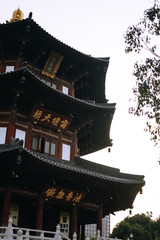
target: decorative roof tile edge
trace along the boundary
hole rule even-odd
[[[46,157],[42,156],[37,155],[34,151],[34,153],[31,151],[25,148],[24,147],[24,151],[28,152],[30,154],[35,157],[37,157],[42,161],[55,166],[58,167],[68,170],[83,174],[93,176],[91,177],[96,177],[100,179],[107,180],[109,181],[122,183],[129,184],[143,184],[145,183],[144,180],[127,179],[123,178],[122,179],[117,177],[107,176],[101,174],[101,175],[94,172],[92,172],[86,171],[75,166],[74,162],[67,161],[62,159],[55,158],[53,159],[57,161],[57,163],[50,159],[44,158]],[[94,163],[92,164],[99,165],[101,164]],[[120,174],[122,174],[121,171]],[[132,174],[129,175],[132,176]],[[58,162],[59,160],[59,164]],[[141,175],[140,177],[142,177]],[[68,165],[70,166],[67,166]],[[138,175],[137,176],[138,178]]]
[[[66,48],[67,48],[73,52],[73,53],[78,54],[79,54],[84,57],[88,58],[88,59],[107,64],[109,63],[109,59],[111,58],[107,57],[92,57],[91,55],[85,54],[75,49],[70,46],[59,40],[55,37],[54,37],[38,24],[37,22],[30,18],[27,18],[22,20],[14,22],[9,22],[0,24],[0,26],[13,25],[17,25],[25,23],[33,24],[41,30],[39,31],[42,31],[45,36],[46,34],[46,37],[51,38],[51,39],[56,41],[61,45],[62,45]]]
[[[129,179],[122,177],[124,178],[109,176],[110,175],[106,176],[104,173],[98,174],[99,173],[89,171],[82,169],[74,164],[74,162],[66,161],[62,159],[59,159],[55,157],[51,159],[41,155],[41,156],[35,152],[32,151],[25,148],[21,146],[12,146],[8,144],[3,144],[3,146],[9,146],[6,148],[1,149],[1,144],[0,147],[0,153],[5,153],[5,152],[18,150],[20,149],[31,156],[45,163],[56,167],[78,173],[97,178],[105,181],[116,182],[122,184],[145,185],[145,181],[143,180],[144,176],[140,175],[125,174],[129,177],[136,176],[142,179],[137,180],[135,179]],[[95,165],[101,165],[96,163],[95,163],[91,163]],[[126,175],[124,174],[120,172],[119,174]]]
[[[90,101],[84,100],[77,98],[71,96],[63,93],[58,90],[56,90],[52,88],[46,84],[38,77],[26,67],[23,67],[17,70],[5,73],[0,73],[0,76],[11,76],[12,74],[16,74],[20,72],[23,72],[24,68],[28,73],[29,74],[38,81],[40,81],[40,83],[48,89],[53,92],[56,92],[64,97],[69,100],[69,99],[73,101],[81,103],[85,105],[91,106],[99,109],[105,109],[103,110],[110,109],[115,110],[115,105],[117,104],[113,103],[95,103]]]

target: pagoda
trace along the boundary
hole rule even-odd
[[[107,101],[105,95],[105,78],[110,58],[96,58],[83,54],[53,37],[37,24],[32,18],[32,12],[27,19],[23,19],[23,14],[19,8],[14,13],[10,21],[0,25],[0,217],[1,225],[7,225],[9,216],[13,218],[13,224],[17,227],[43,229],[53,231],[58,223],[60,224],[60,231],[70,238],[75,231],[80,239],[84,239],[84,224],[97,223],[98,230],[102,231],[102,217],[108,214],[134,207],[133,203],[136,196],[141,191],[144,184],[144,176],[121,173],[119,169],[106,166],[85,160],[82,156],[112,146],[110,136],[110,128],[116,105]]]

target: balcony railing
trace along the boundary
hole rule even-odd
[[[62,233],[60,231],[60,225],[57,225],[56,230],[55,232],[42,230],[31,229],[14,227],[12,225],[12,220],[10,217],[8,224],[8,226],[0,226],[0,239],[7,240],[72,240],[66,236]],[[121,239],[114,238],[116,239],[110,238],[105,238],[100,236],[100,232],[98,229],[96,240],[121,240]],[[74,233],[72,239],[73,240],[77,240],[77,235],[78,234]],[[90,238],[86,236],[86,240],[90,240]]]

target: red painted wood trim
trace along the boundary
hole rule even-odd
[[[26,135],[26,139],[25,146],[27,149],[31,150],[32,142],[32,125],[30,122],[29,125]]]
[[[5,193],[3,205],[2,212],[2,218],[1,222],[2,226],[8,226],[8,220],[10,207],[11,197],[11,190],[9,189],[7,189]]]
[[[100,204],[98,211],[97,225],[97,230],[100,230],[100,236],[102,236],[102,207]]]
[[[72,212],[72,223],[71,236],[73,236],[74,232],[77,233],[77,205],[75,205],[74,207],[73,205]]]
[[[43,225],[43,197],[41,197],[38,199],[37,212],[36,225],[36,229],[37,229],[41,230]]]
[[[15,135],[15,123],[12,119],[9,123],[8,129],[7,130],[6,143],[9,144],[10,138],[13,137],[14,139]]]
[[[61,135],[58,141],[58,147],[57,156],[60,160],[62,157],[62,142]]]

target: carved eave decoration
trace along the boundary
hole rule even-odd
[[[58,70],[60,65],[63,58],[63,56],[53,51],[52,51],[42,71],[42,75],[43,74],[52,78],[54,78],[56,74],[56,73]]]

